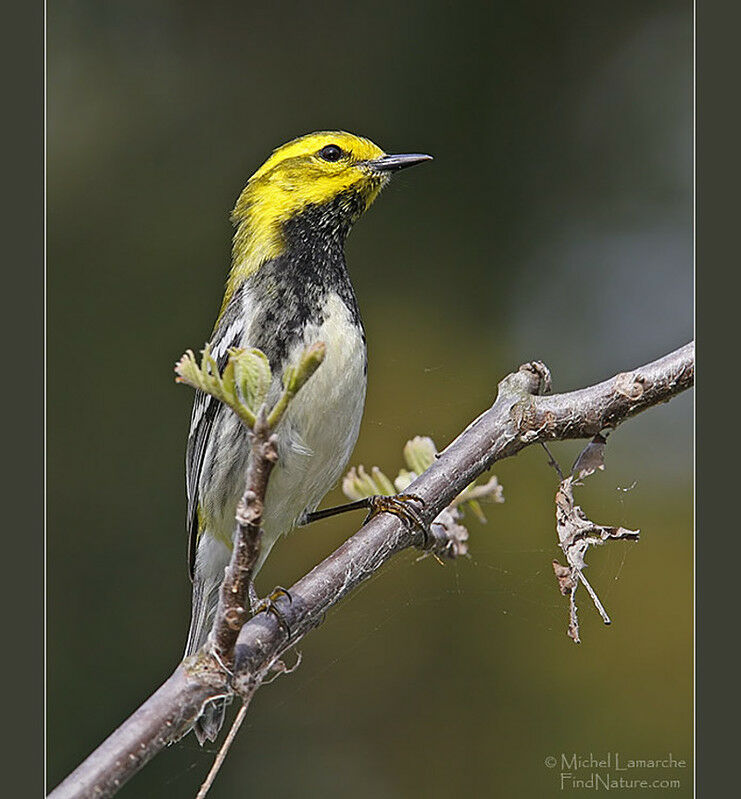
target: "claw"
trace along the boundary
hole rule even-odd
[[[276,586],[273,590],[269,596],[270,599],[275,600],[282,596],[286,597],[291,605],[293,601],[291,594],[288,590],[281,586]]]
[[[280,627],[284,629],[289,638],[291,634],[290,627],[285,617],[276,604],[278,599],[282,597],[286,597],[291,605],[293,600],[289,591],[281,586],[277,586],[266,598],[259,601],[252,607],[253,615],[257,615],[262,612],[271,613],[275,616],[279,623]]]
[[[412,493],[402,493],[394,496],[393,499],[400,499],[405,501],[409,500],[418,502],[423,508],[426,504],[423,498],[416,494]]]

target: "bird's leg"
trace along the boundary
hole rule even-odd
[[[421,532],[423,536],[423,546],[426,547],[428,543],[428,530],[417,509],[412,503],[416,502],[424,506],[424,500],[416,494],[403,493],[392,496],[375,495],[341,505],[308,513],[304,515],[300,523],[302,526],[310,523],[346,512],[363,509],[369,510],[364,524],[379,513],[387,512],[397,516]]]

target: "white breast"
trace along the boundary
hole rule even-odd
[[[357,439],[364,406],[366,387],[366,351],[361,328],[354,323],[348,309],[336,294],[331,294],[324,309],[324,322],[320,325],[307,325],[303,345],[297,345],[289,355],[289,362],[297,360],[303,347],[320,340],[326,344],[325,359],[319,368],[293,400],[285,417],[279,427],[279,462],[271,477],[266,498],[265,537],[276,537],[292,528],[305,510],[313,510],[341,475],[346,466]]]
[[[336,294],[330,294],[325,306],[323,324],[306,326],[303,343],[297,343],[287,357],[294,364],[306,346],[322,340],[326,347],[325,360],[292,401],[277,429],[279,441],[279,460],[271,475],[266,496],[261,554],[255,570],[256,574],[276,540],[294,527],[304,512],[313,510],[339,478],[346,466],[358,436],[366,392],[366,350],[362,329],[354,322],[348,309]],[[232,539],[237,501],[243,492],[249,444],[247,435],[235,415],[223,413],[214,429],[206,456],[211,468],[204,469],[198,494],[209,522],[206,533],[200,540],[196,568],[200,578],[219,582],[230,554],[225,544]],[[268,402],[276,402],[281,390],[281,375],[275,374]],[[256,338],[248,326],[241,343],[248,348]],[[245,318],[254,318],[246,307]]]

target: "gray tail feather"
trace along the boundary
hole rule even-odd
[[[186,657],[195,653],[206,643],[210,632],[218,600],[219,581],[213,580],[203,581],[196,579],[193,586],[192,617],[185,652]],[[207,741],[215,741],[224,722],[227,700],[219,699],[208,703],[194,725],[193,730],[201,747]]]
[[[214,617],[218,600],[219,581],[213,580],[201,580],[196,577],[193,584],[192,605],[192,612],[190,626],[184,656],[188,656],[194,654],[206,643]]]

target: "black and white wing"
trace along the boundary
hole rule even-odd
[[[186,453],[187,527],[189,535],[188,551],[189,571],[192,580],[194,576],[196,552],[198,543],[198,524],[199,484],[212,432],[221,414],[228,411],[218,399],[197,390],[192,413]],[[226,365],[230,348],[241,345],[244,332],[244,319],[241,313],[242,305],[238,290],[220,319],[211,341],[211,353],[221,373]]]
[[[190,576],[193,580],[195,569],[195,562],[198,539],[198,505],[199,501],[198,492],[199,483],[205,457],[214,424],[219,413],[223,412],[221,402],[206,393],[198,391],[195,397],[186,452],[187,527],[189,535],[188,546],[188,559]]]

